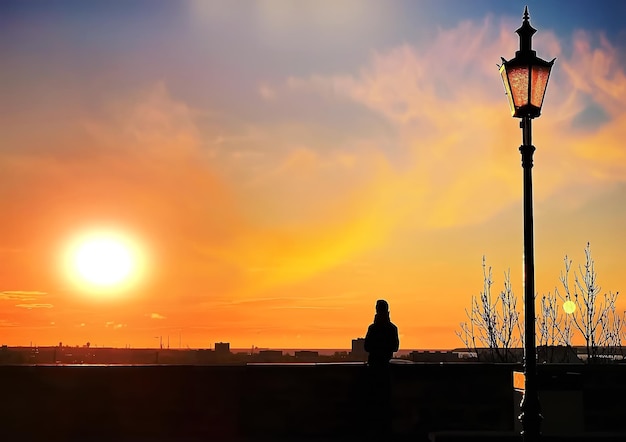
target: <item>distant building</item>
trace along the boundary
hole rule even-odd
[[[296,360],[299,362],[315,362],[319,360],[319,352],[315,351],[305,350],[301,350],[299,351],[295,351],[294,355]]]
[[[464,361],[465,362],[470,361],[474,361],[477,359],[478,355],[476,351],[465,348],[456,348],[450,351],[455,354],[459,359]]]
[[[261,350],[258,354],[258,361],[261,362],[280,362],[283,356],[282,351],[278,350]]]
[[[231,355],[230,354],[230,343],[226,342],[227,343],[219,342],[215,344],[215,355],[217,359],[222,359],[226,358]]]
[[[458,354],[452,351],[442,350],[421,350],[417,351],[412,351],[409,355],[409,359],[414,362],[457,362],[461,359]]]
[[[537,346],[537,357],[539,362],[556,363],[581,363],[584,355],[578,355],[575,349],[570,346]]]
[[[507,348],[494,348],[479,347],[471,349],[465,348],[458,348],[450,350],[465,362],[488,362],[505,363],[522,362],[524,349],[519,347]]]
[[[201,364],[212,364],[217,362],[217,359],[215,351],[208,349],[200,349],[195,352],[196,359],[196,363]]]
[[[351,351],[350,355],[352,360],[363,360],[363,361],[367,360],[368,354],[365,350],[365,339],[363,338],[352,339],[352,344]]]
[[[482,362],[522,362],[524,355],[524,349],[519,347],[509,348],[490,348],[480,347],[475,349],[461,348],[452,349],[452,352],[457,355],[459,359],[465,362],[469,361]],[[585,356],[581,353],[583,347],[561,346],[543,346],[539,345],[536,347],[538,363],[580,363]]]

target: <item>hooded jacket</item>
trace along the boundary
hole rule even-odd
[[[390,320],[388,312],[380,312],[375,315],[374,322],[368,328],[364,343],[365,351],[369,352],[368,359],[368,365],[382,365],[387,364],[392,357],[394,352],[398,351],[399,345],[398,329]]]

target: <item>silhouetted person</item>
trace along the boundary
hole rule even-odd
[[[378,300],[376,304],[376,313],[373,324],[369,326],[364,343],[365,351],[369,353],[368,358],[368,365],[375,368],[379,367],[382,368],[388,366],[389,362],[392,357],[394,352],[398,351],[399,345],[398,329],[390,320],[388,303],[384,300]]]
[[[369,326],[365,339],[364,346],[368,354],[368,366],[370,385],[371,399],[368,418],[372,427],[372,434],[375,440],[382,441],[389,440],[392,434],[391,391],[391,384],[389,364],[394,352],[398,351],[399,347],[398,329],[390,320],[388,303],[384,300],[378,300],[376,304],[376,313],[373,324]]]

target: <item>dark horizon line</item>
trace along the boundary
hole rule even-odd
[[[132,349],[163,350],[215,350],[214,345],[209,347],[173,346],[168,347],[152,346],[132,346],[128,347],[106,346],[94,345],[87,347],[84,345],[64,345],[62,347],[74,348],[121,349],[119,350]],[[351,352],[352,348],[327,348],[319,347],[315,348],[295,347],[262,347],[254,346],[254,351],[267,350],[296,351],[346,351]],[[409,348],[405,349],[401,348],[397,352],[424,351],[448,351],[461,350],[458,348],[419,348],[421,349]],[[15,348],[59,348],[59,345],[15,345],[1,344],[0,347]],[[231,352],[236,350],[249,351],[253,347],[230,347]]]
[[[64,345],[62,347],[73,348],[123,349],[133,349],[138,350],[142,349],[151,350],[215,350],[214,346],[204,347],[192,347],[188,346],[178,347],[162,347],[158,346],[154,347],[131,346],[127,347],[105,346],[98,346],[96,345],[88,347],[84,345]],[[245,351],[253,348],[257,351],[266,350],[295,351],[344,351],[351,352],[352,348],[338,348],[320,347],[316,348],[294,347],[262,347],[252,346],[250,347],[230,347],[230,351],[240,350]],[[438,347],[436,348],[401,348],[396,352],[424,351],[441,352],[441,351],[460,352],[489,351],[490,347],[482,347],[470,348],[464,347],[444,348]],[[0,344],[0,347],[13,348],[59,348],[59,345],[16,345]],[[587,350],[587,345],[571,345],[570,348]],[[525,347],[511,347],[507,350],[523,351]],[[506,351],[507,349],[503,347],[499,347],[492,350]],[[610,348],[610,346],[597,346],[596,349],[601,349]],[[546,346],[549,347],[556,348],[567,346],[559,345]],[[538,349],[544,345],[537,345]]]

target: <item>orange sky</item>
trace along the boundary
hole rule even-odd
[[[491,13],[436,28],[429,37],[373,47],[352,66],[327,67],[322,53],[307,73],[294,68],[270,72],[271,56],[250,53],[263,75],[241,70],[241,59],[208,50],[210,12],[192,8],[185,20],[185,41],[157,41],[123,51],[113,36],[80,40],[56,31],[54,17],[37,29],[20,27],[13,37],[17,45],[0,47],[6,67],[0,125],[1,198],[3,203],[0,283],[0,342],[11,345],[68,343],[116,346],[156,346],[155,336],[171,336],[172,344],[203,348],[225,340],[233,347],[349,348],[351,339],[362,336],[372,319],[376,299],[387,299],[404,348],[451,348],[463,345],[454,333],[472,296],[482,290],[482,255],[493,268],[497,291],[509,267],[514,291],[522,297],[522,175],[518,121],[510,117],[496,63],[516,51],[518,17]],[[544,17],[534,42],[540,58],[557,58],[541,117],[534,121],[536,285],[539,294],[555,291],[566,254],[582,265],[586,242],[590,242],[603,292],[626,288],[624,235],[626,191],[626,78],[623,48],[600,31],[580,29],[559,35]],[[131,291],[111,297],[71,284],[61,265],[64,249],[78,234],[98,228],[112,228],[134,239],[146,256],[145,271]],[[262,36],[280,27],[281,17],[274,17],[259,28]],[[39,46],[27,44],[43,36],[51,37]],[[619,299],[618,310],[626,309],[626,300]],[[346,28],[357,37],[363,30]]]

